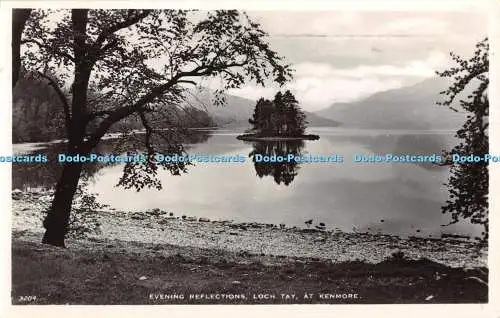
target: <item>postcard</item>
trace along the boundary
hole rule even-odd
[[[362,315],[383,308],[408,315],[436,315],[498,317],[494,254],[498,236],[492,211],[500,209],[496,197],[500,163],[498,107],[498,76],[494,71],[500,37],[494,17],[500,14],[498,2],[478,1],[393,2],[385,1],[277,2],[123,2],[5,2],[1,5],[5,36],[2,59],[4,140],[0,157],[3,182],[6,262],[6,313],[15,318],[27,312],[40,316],[60,309],[95,315],[91,310],[145,310],[149,315],[187,311],[192,315],[241,316],[304,314],[308,316]]]

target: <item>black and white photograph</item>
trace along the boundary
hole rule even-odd
[[[500,164],[500,155],[490,148],[489,121],[491,16],[486,7],[472,1],[460,8],[428,5],[425,10],[353,9],[304,10],[252,8],[143,8],[139,2],[113,8],[90,2],[81,7],[9,4],[9,56],[4,95],[11,93],[9,116],[12,140],[0,157],[0,167],[9,171],[8,205],[2,204],[3,214],[10,214],[10,304],[15,307],[37,305],[310,305],[429,304],[489,304],[489,253],[490,231],[491,168]]]

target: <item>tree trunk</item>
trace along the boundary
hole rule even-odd
[[[89,48],[86,43],[86,27],[88,20],[88,9],[72,9],[71,14],[74,40],[73,47],[75,62],[75,76],[72,87],[73,93],[71,107],[71,119],[67,127],[68,147],[68,154],[72,156],[78,154],[86,156],[91,150],[84,147],[84,139],[87,122],[86,118],[87,94],[89,79],[92,68],[92,64],[89,60],[87,55]],[[65,247],[64,240],[68,229],[72,203],[74,195],[76,191],[82,169],[82,163],[66,163],[63,167],[63,171],[57,183],[54,199],[50,210],[44,221],[45,232],[42,243],[58,246]]]
[[[25,24],[30,14],[32,9],[13,9],[13,13],[12,32],[12,87],[15,86],[19,78],[21,63],[20,53],[20,49],[22,34],[24,30]]]
[[[55,195],[49,212],[44,221],[44,226],[46,230],[43,238],[42,243],[56,246],[65,247],[64,239],[68,229],[72,203],[74,195],[76,191],[82,169],[82,163],[66,163],[63,168],[62,174],[56,186]]]

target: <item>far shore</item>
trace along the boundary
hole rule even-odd
[[[264,136],[256,134],[245,134],[237,136],[238,141],[239,140],[250,141],[263,141],[284,140],[296,141],[301,140],[317,140],[321,137],[319,135],[311,134],[304,135],[298,136]]]
[[[66,139],[54,139],[49,141],[27,142],[20,142],[12,144],[13,148],[13,154],[19,154],[28,153],[42,149],[48,148],[52,145],[57,144],[63,144],[69,141]],[[119,132],[114,132],[112,133],[108,133],[103,136],[100,140],[111,140],[120,138],[124,136],[124,134]],[[195,127],[189,128],[189,130],[198,131],[208,131],[220,128],[221,127],[214,126],[212,127]],[[130,131],[125,135],[140,134],[144,134],[146,129],[136,129]]]

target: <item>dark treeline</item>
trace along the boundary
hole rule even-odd
[[[14,143],[19,142],[36,142],[64,138],[65,134],[64,123],[64,114],[61,112],[62,106],[60,99],[55,91],[43,80],[38,78],[32,74],[26,73],[22,73],[17,84],[13,90],[12,127],[12,138]]]
[[[27,142],[41,142],[65,138],[64,117],[61,101],[55,90],[49,84],[47,80],[32,73],[23,72],[18,82],[13,91],[12,128],[12,139],[14,143]],[[211,117],[206,111],[190,106],[183,107],[172,105],[171,109],[167,109],[164,115],[162,126],[167,127],[182,127],[191,128],[212,127],[216,125]],[[120,132],[144,129],[143,125],[139,116],[131,116],[113,126],[109,132]],[[93,90],[89,95],[91,100],[99,100],[100,94]],[[106,108],[110,109],[115,106],[106,104]],[[64,94],[69,95],[69,91],[64,88]]]
[[[292,93],[288,90],[283,94],[280,92],[277,93],[272,101],[267,99],[262,98],[258,100],[252,116],[249,121],[254,131],[261,136],[299,136],[303,135],[306,127],[306,116],[299,106],[297,101]]]
[[[157,118],[158,123],[155,125],[159,128],[173,128],[177,129],[188,128],[196,128],[213,127],[217,126],[212,117],[205,111],[192,106],[180,107],[172,106],[171,108],[164,111],[161,118]],[[135,115],[129,117],[122,121],[115,124],[110,130],[111,133],[118,132],[125,132],[133,130],[143,130],[144,128],[139,115]]]

